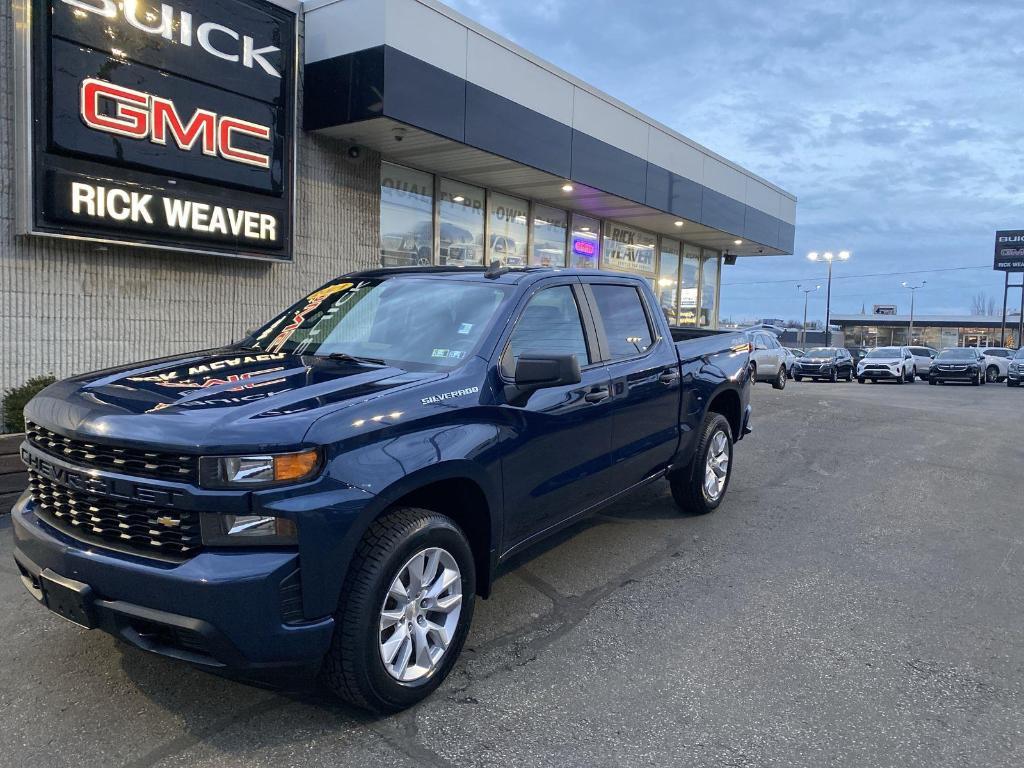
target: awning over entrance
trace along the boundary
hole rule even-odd
[[[306,56],[304,103],[304,128],[375,149],[390,160],[561,207],[567,207],[742,256],[792,253],[797,200],[791,195],[609,97],[432,0],[314,0],[305,4]]]

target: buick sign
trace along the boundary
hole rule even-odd
[[[297,43],[295,14],[268,0],[33,0],[22,58],[27,74],[21,81],[26,181],[21,229],[28,233],[251,258],[291,260]]]
[[[996,240],[994,270],[1016,272],[1024,272],[1024,230],[1015,230],[1013,231],[1000,231],[996,233]]]

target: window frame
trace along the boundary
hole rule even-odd
[[[584,365],[581,360],[581,371],[586,371],[601,367],[605,364],[600,358],[597,334],[591,309],[579,279],[552,278],[538,282],[512,311],[514,319],[500,343],[501,353],[497,359],[498,376],[503,383],[514,383],[514,369],[510,377],[505,363],[511,350],[511,342],[526,309],[534,298],[543,291],[562,287],[569,287],[577,306],[590,362]]]
[[[614,273],[609,273],[609,277],[595,276],[583,280],[582,285],[591,309],[593,323],[596,331],[601,363],[607,365],[644,359],[659,350],[664,340],[657,325],[652,319],[652,311],[644,291],[630,279],[615,280]],[[633,289],[638,295],[651,338],[651,344],[644,352],[626,357],[615,358],[611,356],[607,333],[592,286],[605,285]]]

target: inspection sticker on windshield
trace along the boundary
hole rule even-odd
[[[461,359],[465,356],[465,352],[457,350],[441,349],[434,349],[432,353],[432,358],[455,359]]]
[[[474,324],[470,323],[462,323],[458,331],[458,334],[463,335],[467,335],[471,333],[474,326]]]
[[[423,398],[421,401],[423,405],[428,405],[443,402],[449,400],[479,393],[480,387],[474,387]]]

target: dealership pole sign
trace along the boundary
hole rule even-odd
[[[996,233],[996,239],[994,269],[999,271],[1014,272],[1024,272],[1024,230],[1014,230],[1012,231],[1000,231]]]
[[[265,0],[28,0],[30,23],[22,27],[19,101],[21,206],[18,217],[22,232],[202,253],[279,260],[292,258],[296,68],[296,13]]]

